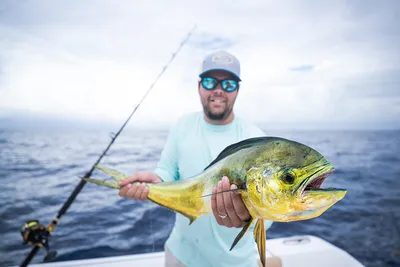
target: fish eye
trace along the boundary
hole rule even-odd
[[[282,181],[288,184],[293,184],[295,179],[294,175],[293,175],[289,173],[284,173],[281,179],[282,179]]]

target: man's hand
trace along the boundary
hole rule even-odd
[[[231,189],[237,189],[235,184],[230,185],[228,178],[224,176],[218,184],[213,190],[212,201],[211,199],[213,213],[219,225],[230,227],[241,227],[246,225],[246,221],[250,219],[250,215],[244,203],[239,194],[235,192],[230,192],[218,193],[224,191]]]
[[[119,183],[122,187],[119,191],[119,196],[122,197],[130,198],[138,200],[147,200],[148,192],[148,188],[145,183],[158,183],[162,182],[161,178],[155,174],[151,172],[138,172],[123,180]],[[133,182],[138,182],[136,183],[132,185]]]

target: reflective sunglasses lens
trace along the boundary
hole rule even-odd
[[[212,78],[204,78],[202,81],[202,86],[206,89],[211,90],[215,88],[217,84],[217,83],[216,79]]]
[[[222,82],[222,87],[225,91],[230,92],[235,91],[237,87],[238,84],[236,80],[225,80],[223,81]]]

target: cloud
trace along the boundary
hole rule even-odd
[[[314,69],[314,65],[302,65],[300,66],[291,67],[290,70],[292,71],[297,71],[301,72],[312,71]]]
[[[0,80],[1,82],[1,77],[3,73],[4,63],[3,64],[3,60],[0,56]]]
[[[342,88],[346,89],[349,97],[366,98],[372,98],[380,101],[395,98],[400,98],[400,66],[399,69],[396,69],[370,73],[370,75],[365,74],[363,75],[357,75],[353,77],[348,77],[346,80],[342,81]]]
[[[0,17],[0,34],[6,38],[0,38],[0,108],[15,108],[55,115],[89,119],[99,118],[120,121],[124,119],[143,96],[193,25],[198,24],[192,37],[179,53],[136,114],[134,119],[141,123],[169,123],[185,112],[201,110],[196,84],[201,62],[205,54],[215,50],[226,49],[236,55],[241,61],[243,82],[236,107],[237,113],[252,120],[266,123],[279,122],[295,128],[307,124],[318,126],[330,121],[343,125],[357,124],[382,125],[381,121],[399,124],[398,91],[400,53],[396,45],[400,42],[400,23],[396,12],[400,10],[398,1],[333,1],[328,3],[317,1],[256,1],[239,2],[234,5],[227,1],[117,1],[30,1],[12,3]],[[367,111],[375,115],[366,116]]]
[[[188,43],[190,45],[196,48],[218,51],[216,50],[228,50],[232,47],[234,46],[234,42],[230,39],[221,35],[211,34],[203,32],[194,36]]]

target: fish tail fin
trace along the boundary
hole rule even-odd
[[[120,186],[116,181],[110,180],[101,180],[89,178],[81,178],[81,179],[86,181],[87,182],[111,188],[119,189],[120,187]]]
[[[255,242],[257,243],[257,246],[261,262],[263,267],[267,266],[266,265],[266,233],[263,219],[258,219],[258,220],[255,226],[254,233]]]
[[[127,177],[126,175],[115,170],[97,165],[95,165],[95,168],[98,169],[107,175],[113,178],[115,180],[101,180],[89,178],[81,178],[87,182],[96,184],[98,185],[107,187],[112,188],[120,189],[121,187],[118,183],[118,182],[123,180]]]
[[[243,227],[241,231],[236,237],[230,249],[230,251],[234,248],[239,241],[245,234],[248,230],[254,221],[256,219],[252,218],[251,218],[247,224]]]
[[[104,167],[97,165],[95,165],[95,168],[98,169],[104,173],[111,177],[115,180],[119,182],[127,178],[127,175],[126,175],[122,173],[117,171],[110,168]]]

